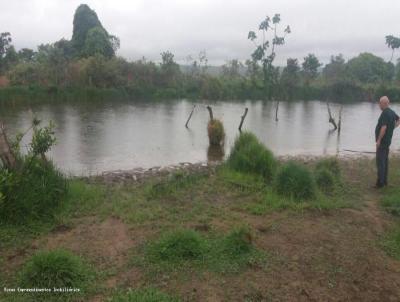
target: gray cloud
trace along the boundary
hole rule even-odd
[[[110,32],[120,37],[121,41],[120,55],[132,60],[144,57],[157,61],[162,50],[171,50],[178,61],[183,62],[188,55],[196,56],[202,50],[206,50],[210,63],[219,64],[234,58],[245,60],[250,56],[254,46],[246,39],[248,31],[257,28],[260,21],[268,14],[281,13],[282,25],[290,24],[293,33],[287,38],[287,44],[279,49],[277,61],[280,65],[289,57],[303,58],[307,53],[314,53],[325,62],[329,60],[329,55],[342,53],[348,58],[364,51],[372,52],[389,60],[391,53],[383,41],[386,34],[398,34],[398,11],[400,11],[400,0],[334,0],[281,0],[277,1],[263,0],[115,0],[86,0],[87,4],[96,11],[105,28]],[[12,33],[14,44],[17,48],[28,47],[33,48],[42,43],[53,42],[63,37],[69,39],[72,31],[72,22],[74,11],[81,1],[69,0],[20,0],[16,1],[0,0],[1,9],[0,13],[1,31],[8,31]]]

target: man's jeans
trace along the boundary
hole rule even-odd
[[[388,168],[389,147],[387,146],[380,146],[376,151],[376,155],[377,175],[377,181],[376,185],[379,187],[385,186],[387,185],[388,171],[389,166]]]

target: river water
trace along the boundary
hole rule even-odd
[[[57,145],[53,148],[49,155],[64,172],[73,175],[89,175],[111,170],[170,165],[182,162],[196,162],[219,159],[222,155],[221,150],[208,149],[207,124],[209,117],[206,106],[211,104],[215,116],[223,121],[226,132],[224,151],[226,157],[238,131],[238,124],[246,106],[249,110],[243,126],[243,130],[250,130],[277,155],[306,155],[345,154],[347,149],[358,151],[374,151],[374,130],[380,111],[377,104],[364,102],[343,105],[341,135],[331,131],[332,127],[328,122],[327,103],[318,101],[304,101],[280,102],[277,122],[275,118],[276,103],[259,101],[235,102],[224,101],[220,102],[198,101],[187,130],[184,125],[195,103],[184,100],[175,101],[143,102],[84,102],[19,105],[6,104],[0,107],[0,117],[11,135],[28,128],[34,115],[45,123],[52,120],[56,126]],[[398,150],[400,146],[400,131],[395,131],[392,150]],[[331,104],[332,113],[337,120],[340,104]],[[391,106],[395,111],[400,112],[400,104]],[[23,149],[27,148],[29,136],[23,143]]]

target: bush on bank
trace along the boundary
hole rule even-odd
[[[16,167],[12,169],[0,167],[0,223],[7,223],[24,225],[34,221],[46,221],[51,219],[56,208],[59,207],[67,192],[67,182],[63,174],[55,167],[51,161],[47,160],[44,154],[52,147],[55,141],[51,123],[48,127],[38,128],[38,121],[34,121],[32,142],[29,146],[28,154],[24,155],[20,153],[19,146],[22,136],[18,135],[12,145],[14,154],[17,162]]]
[[[272,180],[275,170],[277,164],[272,152],[268,149],[259,141],[255,135],[249,132],[243,132],[236,138],[229,157],[227,161],[227,165],[234,170],[240,172],[256,174],[261,176],[268,182]]]

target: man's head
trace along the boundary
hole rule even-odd
[[[386,96],[382,96],[379,101],[379,106],[381,110],[383,110],[389,107],[390,101],[388,97]]]

